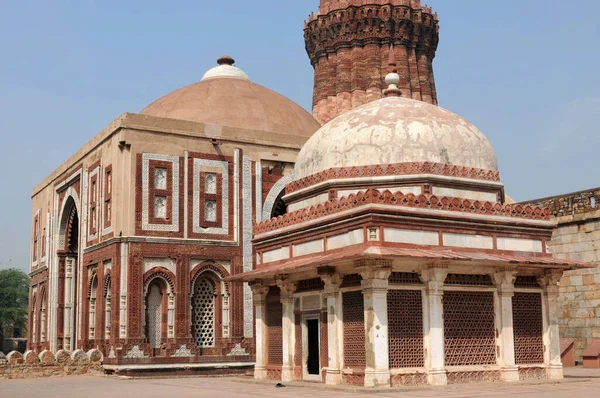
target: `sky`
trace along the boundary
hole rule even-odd
[[[181,0],[177,1],[137,0],[0,0],[0,170],[0,267],[28,268],[31,226],[31,193],[34,186],[121,113],[137,112],[161,96],[199,80],[221,55],[230,54],[254,81],[285,95],[310,111],[313,71],[303,47],[303,20],[318,7],[319,0]],[[506,192],[517,201],[527,200],[600,186],[598,152],[600,141],[600,0],[579,0],[574,8],[563,0],[427,0],[440,17],[440,43],[434,65],[439,104],[471,121],[483,131],[495,148]]]

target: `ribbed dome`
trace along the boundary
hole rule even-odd
[[[204,123],[309,137],[321,126],[307,111],[289,99],[265,87],[251,82],[243,71],[233,65],[233,59],[226,57],[219,59],[219,65],[206,73],[202,81],[179,89],[159,99],[141,111],[141,114]]]
[[[463,118],[445,109],[423,102],[401,97],[388,97],[364,105],[337,117],[325,125],[310,138],[303,147],[297,159],[294,175],[296,180],[333,168],[419,162],[438,163],[497,171],[497,161],[493,148],[485,136],[473,125]]]

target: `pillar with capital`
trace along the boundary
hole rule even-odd
[[[254,375],[254,378],[258,380],[267,380],[266,360],[267,358],[266,346],[267,348],[266,339],[266,298],[270,288],[258,282],[250,284],[253,294],[253,298],[255,309],[255,314],[256,318],[255,323],[255,335],[256,355]]]
[[[443,309],[443,286],[448,272],[447,268],[436,266],[421,271],[420,275],[425,287],[424,323],[425,335],[425,349],[426,355],[425,362],[428,373],[428,383],[432,385],[447,385],[447,380],[445,366],[444,332]]]
[[[559,283],[564,271],[558,270],[549,270],[539,279],[544,291],[543,298],[545,306],[546,329],[544,332],[544,343],[546,347],[547,375],[548,379],[563,379],[563,370],[561,358],[559,329],[558,318],[558,305]]]
[[[342,277],[333,270],[328,270],[328,272],[320,275],[324,283],[324,292],[327,303],[327,321],[328,361],[328,367],[326,371],[326,384],[331,385],[337,385],[342,384],[342,375],[341,362],[343,347],[342,318],[341,320],[342,306],[340,292]]]
[[[294,353],[295,343],[295,336],[294,329],[295,325],[294,318],[294,303],[293,296],[296,290],[297,284],[285,279],[277,279],[277,284],[280,289],[280,301],[282,305],[282,346],[283,350],[282,372],[282,376],[281,380],[284,382],[289,382],[293,380]]]
[[[387,295],[391,270],[391,262],[379,260],[368,260],[359,262],[359,268],[362,279],[361,283],[364,303],[365,344],[366,364],[364,382],[365,387],[390,387],[389,353]]]
[[[518,368],[515,363],[515,353],[513,323],[513,310],[512,301],[514,294],[514,283],[516,279],[516,271],[503,271],[492,274],[493,280],[497,288],[499,305],[498,308],[498,317],[499,341],[500,345],[499,354],[499,363],[501,367],[502,380],[510,382],[519,381],[519,373]]]

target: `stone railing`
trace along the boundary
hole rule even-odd
[[[73,375],[78,375],[92,373],[103,373],[102,363],[103,359],[102,353],[98,349],[93,349],[86,352],[82,350],[77,350],[71,353],[64,350],[59,350],[55,354],[50,351],[46,350],[37,353],[33,351],[28,351],[23,354],[17,351],[13,351],[6,355],[0,352],[0,379],[16,379]]]

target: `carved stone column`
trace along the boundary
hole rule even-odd
[[[327,329],[328,353],[328,367],[326,371],[326,384],[333,385],[337,385],[342,384],[341,362],[343,346],[342,320],[341,315],[342,311],[340,289],[342,279],[340,275],[335,273],[328,275],[322,275],[321,277],[325,285],[324,288],[325,297],[327,301],[327,319],[328,325]]]
[[[424,309],[425,330],[425,349],[426,355],[425,362],[428,372],[428,383],[432,385],[447,385],[447,380],[445,366],[444,332],[443,309],[443,286],[448,272],[446,268],[440,267],[433,267],[421,271],[421,278],[425,285],[425,295],[426,297]]]
[[[561,358],[559,329],[558,318],[558,307],[559,283],[564,271],[556,270],[548,270],[543,277],[539,278],[544,290],[545,314],[547,328],[544,332],[544,343],[546,347],[547,357],[547,377],[550,379],[563,379],[563,370]]]
[[[519,381],[519,373],[518,368],[515,364],[515,353],[513,323],[513,314],[512,299],[514,295],[514,283],[516,279],[516,271],[505,271],[503,272],[498,272],[492,275],[493,279],[498,291],[499,306],[497,314],[498,316],[499,340],[500,345],[499,354],[499,363],[501,367],[502,376],[502,380],[510,382]]]
[[[387,295],[391,270],[391,263],[385,261],[361,262],[362,290],[364,301],[365,345],[366,363],[364,383],[365,387],[390,387],[388,326],[387,301]]]
[[[250,284],[253,294],[253,299],[255,307],[255,311],[256,319],[255,323],[256,327],[255,334],[256,356],[254,378],[258,380],[267,380],[266,360],[267,356],[266,347],[266,298],[270,288],[259,283]]]
[[[283,350],[282,373],[282,382],[289,382],[293,380],[294,353],[295,341],[295,336],[294,329],[295,325],[294,318],[294,306],[293,295],[296,290],[297,284],[284,280],[278,280],[277,283],[280,289],[280,301],[282,305],[282,342]]]

